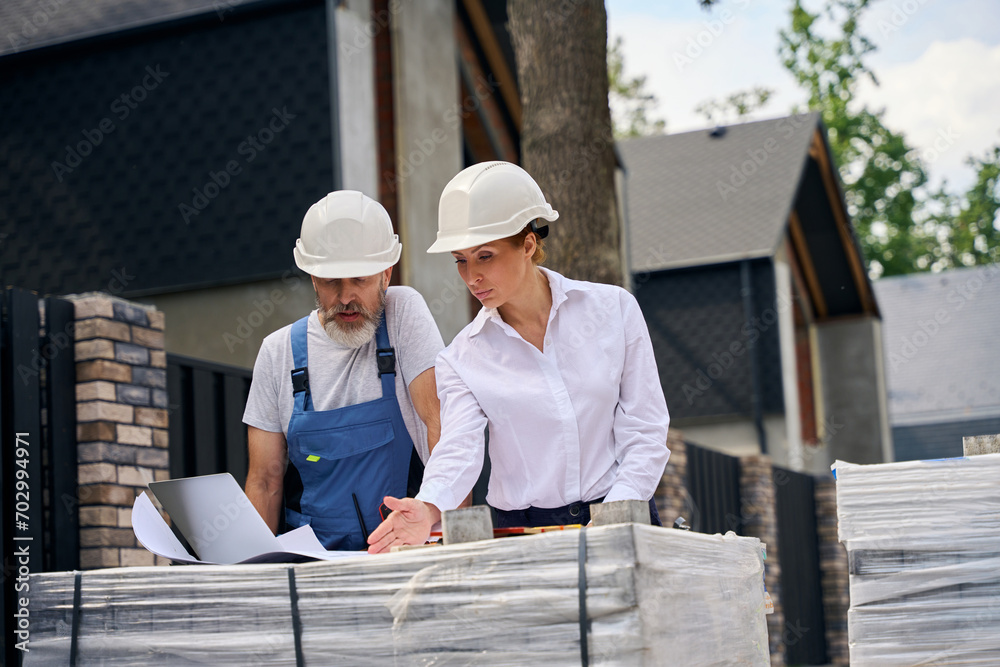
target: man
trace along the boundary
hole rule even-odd
[[[412,454],[425,462],[440,433],[439,408],[433,367],[436,355],[445,346],[423,298],[410,287],[388,287],[393,267],[402,249],[384,207],[358,191],[333,192],[307,210],[293,254],[298,267],[311,276],[317,296],[317,309],[302,319],[265,337],[258,355],[244,418],[248,428],[249,468],[245,492],[273,532],[277,532],[283,499],[288,529],[309,524],[327,549],[352,550],[366,548],[366,533],[380,524],[379,508],[384,496],[406,494]]]

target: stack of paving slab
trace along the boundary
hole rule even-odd
[[[132,665],[350,665],[354,667],[485,665],[581,665],[581,579],[585,579],[585,622],[589,665],[768,665],[761,545],[755,538],[700,534],[642,525],[624,524],[411,550],[391,554],[291,565],[183,566],[37,574],[31,576],[31,638],[24,665]]]
[[[848,551],[850,574],[849,640],[851,665],[887,667],[907,665],[1000,665],[1000,453],[964,458],[858,466],[836,462],[839,537]]]

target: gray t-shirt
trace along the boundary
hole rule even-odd
[[[404,422],[422,460],[426,463],[429,454],[426,428],[416,412],[408,388],[410,382],[422,372],[434,366],[435,357],[444,347],[442,337],[422,296],[410,287],[394,286],[387,289],[385,313],[390,344],[396,351],[396,394]],[[347,348],[332,340],[324,331],[315,310],[309,315],[307,334],[309,378],[314,410],[325,411],[376,400],[382,395],[375,354],[377,345],[374,338],[360,348]],[[263,342],[255,363],[252,383],[243,419],[246,424],[266,431],[286,433],[294,405],[290,372],[294,367],[290,336],[291,324],[268,335]]]

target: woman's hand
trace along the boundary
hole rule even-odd
[[[424,544],[427,540],[432,526],[440,520],[441,513],[435,506],[412,498],[397,499],[387,495],[383,501],[391,511],[390,515],[368,536],[369,554],[386,553],[392,546]]]

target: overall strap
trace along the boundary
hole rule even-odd
[[[395,397],[395,356],[394,349],[390,346],[387,329],[386,319],[384,314],[376,332],[376,357],[379,376],[381,381],[383,398],[388,397]]]
[[[294,402],[294,410],[299,412],[313,409],[309,385],[308,370],[307,333],[310,314],[295,322],[292,326],[290,335],[293,358],[293,368],[291,374]]]

